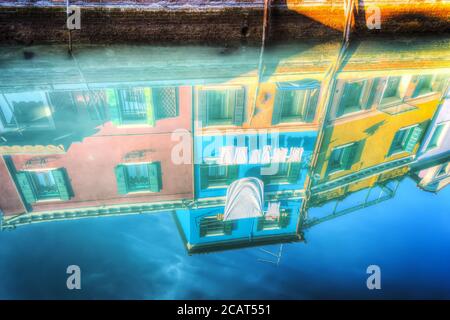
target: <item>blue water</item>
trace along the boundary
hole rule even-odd
[[[306,232],[307,243],[294,243],[284,245],[282,259],[278,266],[257,260],[267,256],[257,247],[209,254],[187,255],[171,214],[136,215],[45,223],[21,227],[15,230],[0,233],[0,299],[24,298],[45,299],[49,298],[72,299],[202,299],[273,298],[277,299],[348,298],[450,298],[450,207],[448,203],[450,187],[432,195],[419,189],[411,179],[405,179],[400,186],[394,199],[313,227]],[[79,265],[82,273],[81,290],[67,290],[66,285],[66,267],[72,264]],[[381,267],[381,290],[368,290],[366,286],[366,267],[372,263]],[[274,251],[280,246],[264,247]]]

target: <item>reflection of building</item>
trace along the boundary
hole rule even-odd
[[[369,71],[365,77],[351,78],[344,71],[337,80],[331,96],[326,120],[323,130],[323,139],[314,173],[312,190],[313,198],[328,198],[325,194],[339,196],[349,191],[342,188],[348,185],[357,183],[368,186],[386,179],[386,175],[394,176],[409,169],[408,165],[414,159],[422,139],[435,113],[446,82],[446,76],[435,70],[425,74],[413,74],[403,71],[395,75],[371,77]]]
[[[413,166],[414,171],[412,175],[414,179],[418,182],[418,186],[427,191],[437,192],[450,183],[450,167],[449,163],[450,159],[450,106],[449,91],[442,101],[435,116],[430,125],[425,135],[416,160]]]
[[[428,167],[422,168],[418,167],[412,176],[418,183],[419,187],[426,191],[435,192],[439,191],[450,183],[450,161],[448,156],[446,162],[444,160]]]
[[[172,131],[183,128],[188,135],[190,130],[191,98],[190,88],[181,86],[176,88],[127,87],[118,89],[104,89],[93,92],[64,91],[60,92],[40,93],[41,96],[59,96],[59,100],[48,103],[46,107],[49,111],[46,116],[50,117],[62,104],[72,111],[67,111],[66,116],[72,116],[71,122],[77,123],[92,117],[82,117],[95,111],[94,116],[97,126],[90,123],[96,132],[90,136],[85,136],[82,141],[72,142],[68,149],[62,147],[56,153],[53,148],[56,143],[47,137],[54,128],[48,128],[37,142],[45,144],[28,146],[29,140],[25,139],[25,143],[22,147],[4,146],[1,152],[8,153],[2,160],[0,172],[6,191],[0,195],[0,203],[7,222],[24,223],[33,221],[146,211],[158,211],[173,208],[173,202],[192,197],[192,172],[190,164],[176,164],[171,160],[173,147],[179,142],[172,139]],[[8,108],[11,104],[2,104],[2,112],[10,110],[9,119],[21,118],[21,110],[16,108]],[[62,121],[60,134],[70,136],[72,127]],[[36,126],[23,126],[21,132],[34,134]],[[6,144],[11,135],[15,134],[16,139],[22,138],[18,133],[7,130]],[[23,99],[21,94],[18,99]]]
[[[0,133],[2,137],[0,144],[0,154],[29,153],[64,153],[73,142],[80,142],[85,137],[93,134],[97,131],[96,127],[101,124],[101,119],[93,116],[91,107],[79,107],[80,103],[74,99],[81,96],[82,92],[60,91],[47,91],[35,89],[31,90],[24,89],[12,91],[11,89],[3,91],[0,97]]]
[[[5,228],[32,222],[130,213],[172,212],[189,253],[212,251],[261,244],[302,240],[301,228],[329,219],[310,220],[306,211],[336,201],[342,203],[357,194],[368,194],[362,203],[340,210],[340,205],[330,212],[335,217],[392,198],[396,189],[395,183],[411,172],[419,177],[424,188],[439,189],[448,181],[448,165],[442,174],[443,165],[448,154],[445,104],[438,107],[450,65],[439,56],[433,46],[418,47],[414,54],[363,43],[351,56],[336,77],[329,80],[326,74],[338,48],[335,44],[275,49],[262,60],[263,70],[256,70],[258,56],[253,49],[221,56],[211,48],[203,49],[192,55],[193,62],[180,59],[179,53],[162,48],[163,57],[142,48],[144,53],[128,57],[129,52],[115,49],[103,56],[79,56],[78,67],[68,62],[61,62],[71,75],[68,80],[57,72],[50,73],[48,82],[61,83],[55,88],[47,84],[38,71],[26,73],[13,67],[8,74],[17,73],[19,89],[2,80],[0,102],[1,109],[0,172],[1,185],[0,204]],[[253,176],[263,183],[262,216],[225,220],[227,195],[231,183]],[[415,57],[423,63],[422,69],[412,69]],[[125,68],[118,62],[126,58],[129,63]],[[173,159],[182,150],[182,161]],[[34,88],[28,89],[28,83],[36,83]]]
[[[304,63],[300,57],[294,66],[301,71],[294,70],[288,62],[282,71],[269,64],[273,72],[261,76],[262,82],[255,81],[258,76],[245,74],[224,83],[198,86],[194,87],[194,207],[184,211],[177,211],[176,218],[189,252],[207,251],[279,241],[292,241],[302,239],[297,233],[299,222],[299,216],[305,193],[305,182],[310,170],[310,158],[315,147],[319,125],[318,98],[321,92],[321,81],[324,72],[323,67],[307,73],[300,66]],[[262,217],[240,219],[228,221],[224,220],[225,202],[230,185],[233,181],[254,176],[262,181],[264,188],[264,197],[263,201],[264,213]],[[275,217],[268,218],[269,207],[277,207]],[[202,206],[211,201],[220,201],[220,206]]]
[[[222,250],[239,247],[269,244],[273,243],[298,241],[300,239],[297,233],[297,228],[300,202],[296,199],[290,200],[280,200],[282,208],[279,217],[271,218],[267,216],[227,221],[223,221],[223,206],[201,208],[177,211],[175,215],[176,222],[183,240],[189,253],[195,253]],[[267,203],[264,209],[267,213]]]

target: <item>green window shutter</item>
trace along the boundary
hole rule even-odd
[[[208,183],[208,174],[209,168],[208,170],[208,165],[201,165],[200,168],[200,187],[203,191],[203,189],[207,189],[209,184]]]
[[[414,86],[412,92],[408,98],[412,98],[416,97],[416,96],[419,92],[420,91],[418,86],[420,83],[420,76],[413,76],[411,81]]]
[[[154,126],[155,124],[155,119],[154,104],[153,93],[151,88],[145,88],[144,90],[144,94],[146,106],[147,120],[147,124],[151,126]]]
[[[207,226],[205,222],[205,219],[203,218],[200,223],[199,230],[200,228],[200,237],[205,237],[206,235],[207,230]]]
[[[118,165],[115,169],[115,174],[116,176],[118,193],[121,194],[127,194],[127,188],[125,171],[125,167],[122,165]]]
[[[224,234],[227,235],[231,235],[233,230],[233,222],[231,221],[227,221],[223,222],[224,224]]]
[[[300,173],[301,169],[301,162],[294,162],[290,163],[288,178],[288,182],[291,183],[296,183],[299,178]]]
[[[360,161],[361,157],[365,144],[365,140],[361,140],[353,145],[349,151],[350,152],[348,161],[346,164],[346,168],[347,170],[351,168],[352,165]]]
[[[370,109],[374,103],[377,98],[378,92],[377,87],[378,89],[379,81],[381,80],[377,79],[374,79],[371,85],[369,80],[369,88],[370,92],[368,93],[368,97],[364,107],[366,109]]]
[[[70,190],[68,187],[68,183],[66,177],[66,175],[64,169],[60,169],[52,171],[52,174],[54,178],[59,192],[60,198],[61,200],[66,201],[70,199]]]
[[[411,153],[413,150],[418,141],[421,136],[423,129],[419,126],[417,126],[413,128],[408,138],[407,145],[406,143],[405,151]]]
[[[230,165],[228,166],[227,167],[227,183],[231,183],[237,179],[238,177],[238,172],[239,166],[237,165]]]
[[[37,199],[33,191],[33,189],[28,178],[28,174],[25,172],[17,172],[16,175],[19,186],[22,192],[22,194],[26,203],[30,204],[34,203],[38,200]]]
[[[150,163],[148,166],[149,174],[149,179],[150,185],[149,190],[153,192],[159,192],[161,189],[161,169],[159,161],[154,163]]]
[[[445,75],[438,75],[432,83],[431,86],[432,91],[435,92],[439,92],[444,88],[445,80]]]
[[[343,152],[342,158],[342,162],[343,170],[347,170],[351,169],[351,168],[354,163],[353,159],[355,158],[356,150],[358,143],[356,143],[351,146],[345,148]]]
[[[383,93],[385,85],[386,87],[387,77],[382,77],[384,78],[379,78],[375,79],[373,86],[374,89],[372,91],[374,92],[373,97],[372,103],[374,103],[379,107],[381,103],[381,99],[383,98]]]
[[[110,119],[115,126],[120,125],[121,123],[119,107],[117,101],[117,97],[115,89],[106,89],[106,99],[109,109]]]
[[[157,120],[162,119],[177,117],[179,114],[177,97],[178,91],[176,87],[165,87],[161,88],[152,88],[153,96],[153,102],[155,114],[154,118]]]
[[[264,225],[264,217],[260,217],[259,219],[258,217],[257,224],[257,231],[261,231],[263,229]]]
[[[281,91],[277,90],[274,101],[272,116],[272,124],[275,125],[279,123],[280,123],[282,111],[282,105],[283,95],[283,91]]]
[[[202,122],[202,126],[204,127],[208,126],[207,115],[207,91],[203,90],[199,90],[201,91],[198,91],[198,112],[197,119]]]
[[[314,120],[315,114],[316,112],[319,95],[320,90],[319,89],[315,89],[310,91],[307,108],[305,116],[305,122],[313,122]]]
[[[232,91],[235,95],[235,104],[233,122],[234,125],[240,125],[244,122],[245,108],[245,92],[244,88],[241,88],[236,90],[232,90]]]
[[[287,212],[282,212],[279,219],[279,224],[280,228],[285,228],[289,225],[290,221],[290,214]]]
[[[345,107],[344,109],[343,104],[345,96],[343,94],[342,96],[338,98],[337,109],[336,113],[336,117],[340,117],[344,114],[345,110]]]

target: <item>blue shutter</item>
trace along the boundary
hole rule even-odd
[[[200,165],[199,169],[200,171],[200,189],[203,190],[203,189],[207,189],[209,185],[208,178],[209,166],[207,165]]]
[[[301,162],[292,162],[289,167],[288,182],[291,183],[296,183],[298,180],[300,175],[301,167]]]
[[[279,220],[279,224],[280,228],[286,228],[290,223],[290,216],[291,216],[289,212],[282,212],[280,215]]]
[[[52,173],[53,176],[57,185],[60,197],[61,200],[66,201],[70,199],[70,192],[67,183],[68,183],[66,177],[64,169],[60,169],[56,170],[53,170]]]
[[[234,222],[232,221],[225,221],[223,222],[224,226],[224,231],[225,235],[231,235],[233,230],[234,224]]]
[[[33,189],[29,180],[27,172],[17,172],[16,175],[17,180],[23,196],[26,203],[31,204],[35,203],[37,200],[36,196],[33,191]]]
[[[122,165],[120,165],[115,168],[115,172],[117,184],[118,193],[121,194],[127,194],[127,186],[126,182],[125,167]]]
[[[237,165],[228,165],[227,168],[227,183],[230,184],[234,181],[238,179],[239,173],[239,166]]]

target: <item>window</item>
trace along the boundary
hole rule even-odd
[[[92,120],[100,121],[104,122],[107,118],[107,107],[108,107],[106,95],[104,90],[91,90],[85,91],[74,92],[73,95],[75,103],[78,107],[86,107],[90,116],[91,121]],[[52,103],[55,103],[52,96]]]
[[[65,172],[63,169],[55,169],[57,170],[39,171],[25,171],[17,172],[16,177],[25,200],[29,204],[44,200],[69,200],[71,192]]]
[[[136,192],[159,192],[161,189],[161,177],[160,162],[155,162],[153,163],[127,164],[120,165],[115,168],[118,190],[119,194],[126,194]]]
[[[36,193],[37,199],[59,198],[59,191],[55,180],[52,173],[49,171],[47,172],[38,172],[30,173],[31,178],[33,187]]]
[[[435,128],[432,136],[428,144],[427,149],[428,150],[438,147],[442,140],[443,134],[446,130],[446,123],[440,123],[442,124],[438,124]]]
[[[201,165],[200,170],[201,188],[204,189],[209,188],[207,187],[223,186],[227,185],[236,179],[238,175],[238,165],[228,165],[208,164],[204,164],[206,165]]]
[[[306,89],[302,90],[298,89],[297,90],[291,89],[290,90],[282,89],[277,91],[274,104],[274,108],[272,120],[272,124],[275,124],[287,122],[313,122],[319,94],[319,88],[314,89]]]
[[[231,89],[213,90],[208,89],[199,91],[199,117],[203,122],[203,126],[228,125],[242,125],[244,119],[245,97],[245,92],[244,88],[229,88]]]
[[[423,96],[428,94],[436,92],[440,92],[443,88],[446,79],[445,75],[421,75],[413,77],[413,81],[416,85],[413,93],[412,98]]]
[[[445,164],[441,166],[437,172],[435,176],[436,178],[440,178],[446,175],[447,175],[447,168],[448,164]]]
[[[364,145],[364,141],[361,141],[353,143],[334,148],[329,158],[327,172],[329,174],[344,170],[349,170],[353,164],[359,161]]]
[[[131,165],[125,166],[126,170],[126,178],[129,192],[134,192],[149,189],[150,186],[150,182],[148,166],[147,164],[139,164],[135,165]]]
[[[397,102],[402,101],[403,97],[404,91],[400,90],[400,86],[402,77],[398,76],[394,77],[388,77],[384,90],[381,101],[381,105],[389,105]]]
[[[106,98],[109,110],[111,121],[116,125],[130,125],[143,124],[154,125],[153,107],[151,97],[151,88],[132,88],[128,89],[106,89]]]
[[[228,103],[229,99],[228,91],[209,91],[206,96],[207,98],[207,105],[208,123],[213,125],[218,124],[233,124],[233,113],[234,105]]]
[[[289,225],[290,221],[290,214],[287,210],[279,209],[281,210],[280,215],[277,219],[273,219],[265,217],[265,216],[258,218],[258,223],[257,227],[258,231],[265,230],[273,230],[286,228]]]
[[[301,170],[301,162],[283,162],[278,164],[278,170],[276,174],[272,175],[262,175],[262,179],[265,184],[290,183],[296,183],[299,178]],[[273,163],[264,165],[264,167],[270,167],[274,165]]]
[[[223,217],[217,216],[210,216],[206,217],[202,217],[200,221],[200,237],[216,236],[227,235],[232,235],[233,225],[234,225],[232,221],[223,221]]]
[[[432,86],[432,82],[433,76],[431,75],[421,75],[416,77],[416,83],[417,81],[416,87],[413,94],[413,98],[416,97],[428,94],[429,93],[433,92]]]
[[[361,80],[360,81],[348,82],[344,84],[343,93],[338,107],[337,116],[342,116],[351,113],[355,112],[360,111],[366,108],[365,98],[366,94],[367,80]]]
[[[157,120],[175,117],[179,116],[178,99],[178,91],[176,87],[163,87],[159,88],[147,88],[109,89],[106,90],[106,99],[109,106],[111,119],[113,123],[117,125],[138,124],[145,124],[153,126]]]
[[[385,79],[382,78],[378,80],[382,83],[382,88],[381,98],[378,107],[379,110],[390,115],[393,115],[418,109],[417,107],[411,104],[405,103],[405,99],[409,96],[409,90],[411,82],[411,76],[391,76]]]
[[[423,129],[418,125],[414,126],[400,129],[395,135],[393,140],[389,151],[388,156],[398,153],[403,152],[412,152],[419,139],[421,136]]]
[[[23,128],[27,129],[48,128],[53,128],[52,110],[44,93],[38,92],[23,92],[19,93],[14,93],[4,94],[0,96],[0,120],[4,127],[9,128]]]
[[[147,105],[144,94],[143,90],[139,88],[134,88],[132,89],[124,90],[122,89],[118,91],[120,102],[120,111],[122,123],[126,124],[141,123],[146,123],[147,117]]]

